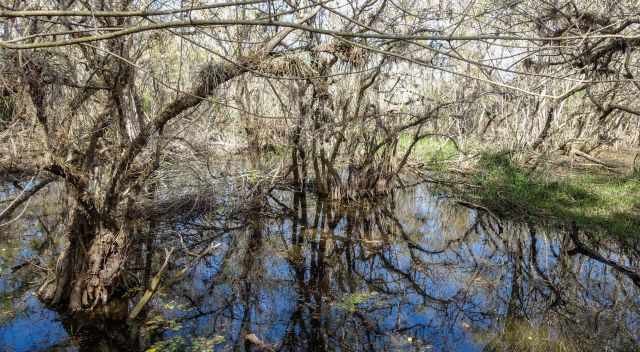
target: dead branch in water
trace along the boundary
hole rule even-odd
[[[0,212],[0,226],[5,225],[1,221],[9,217],[12,213],[14,211],[23,204],[54,180],[55,178],[49,177],[32,184],[29,188],[25,188],[9,205]],[[32,181],[31,183],[36,181]]]
[[[162,278],[167,268],[174,250],[173,246],[170,250],[165,250],[165,259],[161,267],[151,280],[148,288],[138,302],[134,307],[128,317],[133,320],[137,318],[138,316],[160,288]],[[212,254],[210,253],[221,245],[219,244],[214,245],[212,244],[195,257],[191,262],[182,269],[173,277],[164,284],[164,286],[170,286],[183,278],[186,273],[198,263],[200,259],[207,255]]]

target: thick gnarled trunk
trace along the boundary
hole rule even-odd
[[[109,305],[111,298],[117,298],[123,295],[124,291],[121,278],[127,259],[128,239],[125,231],[120,230],[116,231],[104,227],[99,220],[93,218],[74,200],[71,204],[64,235],[65,244],[58,259],[53,277],[49,278],[39,289],[38,294],[44,303],[52,307],[73,312],[89,310],[99,313],[111,314],[114,308]]]
[[[120,296],[124,295],[121,275],[125,268],[128,244],[127,237],[123,231],[113,232],[101,228],[90,243],[86,253],[83,257],[78,258],[83,270],[73,283],[69,305],[72,311],[76,311],[88,308],[92,309],[98,306],[106,306],[112,296]]]

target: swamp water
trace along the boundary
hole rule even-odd
[[[38,217],[47,214],[29,213],[0,238],[1,251],[0,270],[0,351],[77,350],[229,351],[233,350],[326,351],[378,350],[383,351],[636,351],[640,342],[640,286],[628,272],[640,272],[640,251],[638,245],[608,241],[591,244],[591,256],[575,252],[575,242],[565,233],[506,222],[432,194],[426,186],[418,186],[377,201],[338,207],[305,194],[280,191],[271,193],[249,211],[233,215],[207,214],[157,226],[157,236],[144,248],[154,253],[153,266],[144,276],[153,276],[164,259],[164,248],[174,247],[183,257],[172,257],[167,278],[179,271],[209,245],[220,244],[211,254],[200,258],[184,278],[159,291],[148,306],[144,320],[134,328],[123,321],[96,323],[67,317],[42,307],[34,293],[41,274],[38,263],[51,263],[43,244],[50,240]]]

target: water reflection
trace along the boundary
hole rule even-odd
[[[222,244],[211,256],[204,257],[186,278],[158,292],[144,316],[144,323],[123,325],[127,329],[119,332],[104,324],[92,325],[94,339],[78,337],[78,320],[69,321],[39,307],[27,290],[19,290],[8,284],[16,275],[3,275],[2,291],[5,310],[17,302],[32,302],[32,309],[17,309],[2,318],[0,345],[6,349],[23,351],[54,346],[99,346],[114,350],[154,347],[158,350],[238,350],[323,351],[327,350],[512,351],[634,350],[640,341],[638,284],[633,277],[638,271],[640,255],[638,248],[603,240],[597,244],[582,235],[547,231],[533,226],[511,224],[434,197],[421,185],[378,202],[360,202],[341,207],[302,193],[280,191],[256,198],[249,211],[234,214],[232,218],[213,213],[176,223],[156,225],[154,245],[140,246],[156,250],[153,272],[163,260],[162,247],[181,248],[184,256],[172,262],[170,270],[179,271],[198,252],[213,242]],[[33,338],[15,338],[25,323],[32,326]],[[3,273],[7,265],[13,259],[3,256]]]

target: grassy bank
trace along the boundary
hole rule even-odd
[[[621,175],[610,173],[599,173],[586,171],[560,174],[559,170],[533,171],[515,164],[509,154],[501,153],[486,153],[481,155],[476,165],[469,174],[467,180],[472,186],[459,190],[464,199],[486,207],[502,217],[537,223],[544,222],[556,225],[567,225],[575,222],[579,228],[594,233],[611,235],[623,238],[640,236],[640,178],[636,175]]]
[[[444,170],[446,167],[448,162],[456,158],[459,154],[458,146],[450,139],[445,137],[427,137],[420,140],[413,146],[412,153],[413,158],[430,169]],[[413,136],[409,134],[404,134],[399,137],[398,144],[399,152],[404,153],[410,147],[413,140]]]

